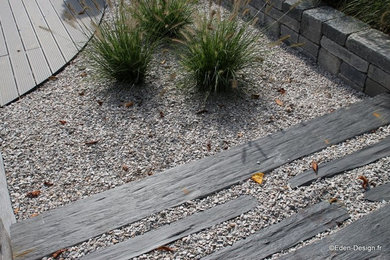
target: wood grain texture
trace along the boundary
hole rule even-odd
[[[304,172],[292,178],[289,182],[290,186],[294,188],[305,185],[309,185],[314,181],[318,179],[329,178],[335,175],[340,174],[346,171],[360,167],[374,162],[380,159],[385,157],[390,156],[390,135],[383,140],[373,145],[367,147],[344,157],[325,163],[319,165],[317,174],[311,169]]]
[[[29,254],[25,254],[23,259],[33,259],[47,255],[61,248],[71,246],[108,231],[134,222],[159,211],[182,204],[186,201],[206,196],[250,178],[251,174],[258,171],[266,172],[276,168],[286,163],[320,150],[328,146],[371,130],[390,122],[390,95],[381,95],[351,106],[347,109],[341,109],[331,114],[300,124],[285,131],[279,132],[220,153],[216,155],[173,168],[159,174],[115,188],[65,206],[44,213],[34,218],[19,222],[11,226],[11,235],[14,251],[23,251],[31,250]]]
[[[13,255],[11,246],[11,242],[9,236],[9,234],[5,228],[1,219],[0,220],[0,260],[11,260],[13,259]]]
[[[365,199],[366,199],[370,201],[390,201],[390,182],[389,182],[376,187],[372,188],[366,192],[365,193]]]
[[[245,239],[239,241],[233,245],[204,258],[205,260],[216,259],[242,260],[243,259],[263,259],[270,256],[275,253],[285,250],[293,246],[333,227],[349,218],[347,211],[334,204],[330,204],[327,202],[321,202],[310,207],[301,212],[290,217],[278,223],[261,230],[250,236]]]
[[[6,178],[3,160],[1,154],[0,155],[0,219],[1,219],[5,229],[9,235],[10,233],[10,228],[11,224],[16,222],[16,219],[13,212],[9,195]]]
[[[83,260],[105,260],[109,259],[122,260],[126,260],[140,255],[184,237],[210,227],[217,224],[239,216],[255,207],[257,205],[257,201],[252,196],[244,196],[237,199],[215,207],[205,211],[200,212],[155,230],[150,231],[140,236],[129,239],[126,241],[90,254],[83,258]]]
[[[382,208],[356,221],[339,231],[315,243],[306,246],[296,251],[279,259],[287,260],[314,259],[338,259],[342,260],[347,259],[361,260],[370,259],[389,259],[390,253],[390,205],[387,205]],[[332,250],[335,246],[344,247],[344,249]]]
[[[0,87],[0,106],[1,106],[19,97],[19,96],[18,92],[11,65],[8,54],[5,56],[1,56],[0,59],[0,72],[1,70],[0,77],[1,82]]]

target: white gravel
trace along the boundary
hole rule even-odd
[[[211,96],[205,103],[203,94],[176,88],[180,75],[173,79],[171,75],[179,72],[176,58],[169,52],[156,54],[150,74],[143,87],[131,87],[100,79],[95,74],[83,52],[57,76],[58,80],[50,81],[14,103],[0,109],[0,150],[3,155],[12,204],[17,219],[21,220],[117,186],[155,174],[163,174],[164,170],[202,158],[261,137],[296,124],[331,112],[367,98],[316,66],[309,60],[292,50],[287,50],[283,47],[275,47],[264,53],[265,61],[262,67],[248,70],[246,76],[253,84],[238,96],[231,94]],[[225,202],[244,194],[251,194],[259,200],[257,208],[237,218],[176,241],[170,245],[176,252],[153,251],[137,259],[185,259],[200,258],[249,235],[255,231],[279,221],[314,203],[335,197],[347,208],[351,218],[344,226],[386,203],[369,203],[363,200],[363,190],[356,176],[363,175],[378,185],[389,181],[390,157],[385,158],[377,162],[292,191],[287,185],[289,178],[309,168],[312,160],[323,162],[349,154],[382,139],[390,134],[389,124],[374,132],[357,137],[276,169],[267,175],[263,184],[259,185],[249,180],[203,199],[195,200],[178,207],[160,212],[131,225],[107,233],[71,248],[61,256],[67,259],[75,259],[87,253],[143,233],[151,229]],[[39,189],[41,193],[38,198],[27,198],[26,193]],[[339,229],[338,227],[309,241],[309,243]],[[134,102],[134,107],[124,107],[126,102]],[[275,98],[284,102],[283,106],[276,105]],[[277,91],[283,87],[287,92],[283,95]],[[206,109],[208,113],[196,114],[200,109]],[[251,99],[252,94],[259,94],[259,99]],[[45,181],[53,183],[50,187],[44,186]],[[269,41],[265,38],[260,41],[265,45]],[[99,141],[95,144],[86,145],[90,141]],[[113,14],[108,12],[106,20]]]

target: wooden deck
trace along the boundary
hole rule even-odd
[[[93,29],[92,21],[98,25],[102,17],[105,5],[103,0],[0,0],[0,83],[0,106],[7,104],[39,85],[62,68],[83,48],[92,35]]]

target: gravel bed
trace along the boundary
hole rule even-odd
[[[260,43],[264,45],[265,62],[262,67],[246,70],[246,78],[253,83],[239,94],[211,95],[206,101],[204,95],[194,91],[176,88],[182,76],[179,70],[175,56],[169,51],[162,51],[155,55],[151,71],[142,87],[127,86],[98,78],[91,66],[86,55],[82,53],[53,80],[49,81],[34,91],[0,110],[0,150],[3,155],[13,209],[18,220],[27,219],[43,212],[147,176],[160,173],[169,168],[205,157],[289,127],[301,122],[323,115],[367,98],[364,94],[357,92],[318,67],[313,63],[293,50],[280,46],[268,49],[269,40],[264,37]],[[363,189],[356,177],[363,174],[377,185],[389,181],[390,157],[384,158],[377,162],[295,190],[290,189],[287,184],[289,178],[309,168],[312,160],[323,162],[344,156],[382,139],[390,134],[390,126],[385,126],[371,133],[356,137],[312,155],[280,167],[266,175],[264,183],[259,185],[249,180],[205,198],[191,201],[181,206],[166,210],[120,229],[111,231],[71,248],[60,257],[67,259],[76,259],[99,248],[111,245],[171,222],[246,194],[252,195],[258,199],[259,204],[257,208],[230,221],[219,224],[205,231],[194,234],[170,244],[174,252],[154,251],[142,256],[137,259],[189,259],[202,257],[248,236],[258,230],[281,220],[314,203],[336,197],[348,210],[352,217],[344,226],[385,204],[363,201]],[[329,234],[341,228],[337,227],[291,249],[295,249]],[[38,198],[28,198],[27,193],[34,190],[42,191]],[[112,19],[112,12],[108,11],[105,19]],[[275,99],[283,101],[283,106],[276,104]],[[283,87],[285,94],[278,92]],[[207,113],[196,113],[205,109]]]

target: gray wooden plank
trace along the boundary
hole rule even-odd
[[[66,5],[79,23],[82,25],[82,30],[84,34],[88,36],[88,38],[92,36],[94,31],[94,29],[92,25],[92,22],[96,24],[98,24],[93,20],[92,20],[88,14],[88,12],[84,12],[84,9],[78,0],[64,0]]]
[[[50,30],[48,25],[45,20],[36,2],[28,0],[22,0],[33,26],[40,43],[45,56],[52,73],[57,71],[67,63],[63,56]]]
[[[50,0],[51,5],[52,5],[56,12],[57,16],[59,16],[78,49],[80,50],[83,45],[88,41],[88,37],[84,32],[83,34],[83,29],[81,28],[79,23],[75,17],[73,15],[69,9],[64,3],[62,0]]]
[[[293,246],[333,227],[349,218],[347,211],[334,204],[330,204],[327,202],[321,202],[310,207],[301,212],[290,217],[278,223],[259,231],[243,240],[239,241],[232,246],[223,249],[204,258],[205,259],[227,259],[231,260],[252,259],[263,259],[270,256],[275,253],[285,250]]]
[[[37,48],[39,49],[35,49],[27,50],[27,55],[30,61],[31,65],[31,69],[33,73],[36,83],[36,85],[38,85],[43,82],[51,76],[52,74],[50,70],[49,66],[46,61],[45,57],[41,48]],[[20,93],[21,95],[27,92],[26,90],[26,92],[22,92]]]
[[[373,145],[367,147],[344,157],[325,163],[319,165],[317,174],[311,169],[297,175],[290,179],[289,183],[292,188],[310,184],[314,181],[318,179],[329,178],[333,176],[355,168],[357,168],[369,164],[378,160],[384,157],[390,156],[390,135],[383,140]]]
[[[186,201],[206,196],[247,179],[256,171],[267,172],[289,162],[320,150],[328,146],[390,123],[390,95],[383,94],[313,120],[299,124],[285,131],[278,132],[209,157],[167,170],[163,173],[121,186],[73,203],[44,213],[34,218],[19,222],[11,226],[11,237],[14,249],[22,252],[33,250],[20,259],[25,259],[47,255],[59,249],[73,245],[108,231],[134,222],[164,209],[182,204]]]
[[[4,56],[1,56],[0,59],[0,72],[1,70],[0,77],[1,82],[0,87],[0,106],[2,106],[6,104],[19,97],[19,96],[16,84],[8,55]]]
[[[12,69],[16,82],[17,87],[19,94],[27,89],[27,90],[31,89],[31,86],[35,85],[35,81],[32,74],[28,60],[26,55],[25,50],[19,35],[17,26],[8,1],[6,1],[0,9],[0,18],[2,25],[7,47],[9,54]]]
[[[369,190],[365,192],[365,199],[369,200],[370,201],[390,201],[390,182],[389,182],[376,187]]]
[[[382,208],[361,218],[339,231],[317,242],[299,249],[292,253],[280,258],[285,260],[316,259],[338,259],[342,260],[347,259],[361,260],[370,259],[389,259],[390,253],[390,205],[387,205]]]
[[[1,219],[0,217],[0,260],[11,260],[13,259],[13,255],[12,251],[10,238],[8,233],[5,228]]]
[[[8,55],[8,51],[5,43],[5,39],[3,33],[1,21],[1,18],[0,20],[0,56],[3,56]]]
[[[237,199],[202,212],[200,212],[188,217],[144,234],[130,239],[124,242],[115,245],[92,253],[81,259],[100,260],[112,259],[119,260],[126,260],[140,255],[184,237],[241,215],[256,206],[257,202],[252,196],[244,196]]]
[[[1,207],[0,214],[0,219],[1,219],[5,229],[9,235],[10,231],[10,228],[11,224],[16,222],[16,221],[11,204],[7,185],[5,172],[3,159],[0,153],[0,209]]]
[[[48,0],[36,0],[37,3],[41,11],[44,16],[50,30],[56,41],[58,46],[64,57],[66,62],[70,61],[78,52],[78,50],[75,45],[60,19],[55,10]]]

